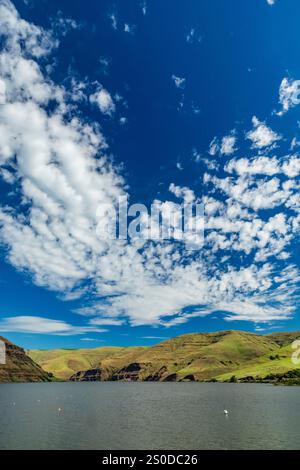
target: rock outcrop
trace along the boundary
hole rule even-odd
[[[162,380],[162,379],[167,373],[167,368],[166,366],[162,366],[158,371],[153,373],[153,374],[148,375],[145,379],[145,381],[158,381]]]
[[[95,368],[97,369],[92,369],[84,371],[79,371],[71,376],[69,380],[72,381],[102,381],[103,379],[102,370],[99,368]]]
[[[122,380],[123,381],[138,381],[140,377],[140,373],[142,369],[142,365],[138,363],[134,362],[136,363],[132,363],[116,372],[112,377],[111,380],[116,381]]]

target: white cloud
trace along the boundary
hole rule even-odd
[[[61,320],[56,320],[35,316],[18,316],[14,317],[1,318],[0,322],[0,331],[3,332],[29,333],[34,334],[50,334],[66,336],[70,335],[83,334],[89,332],[104,332],[107,330],[86,326],[88,327],[74,326],[69,324]]]
[[[300,80],[293,80],[286,78],[284,78],[281,83],[279,91],[279,101],[282,106],[282,110],[277,114],[281,115],[288,111],[292,107],[297,106],[300,102],[300,97],[299,99],[300,91]]]
[[[196,29],[192,27],[189,31],[186,36],[186,42],[190,44],[192,44],[196,42],[200,43],[202,40],[202,39],[201,35],[197,33]]]
[[[235,147],[236,142],[236,138],[234,134],[230,134],[232,135],[224,136],[222,139],[221,146],[220,150],[221,154],[228,155],[230,155],[235,152],[236,148]]]
[[[225,155],[228,156],[232,154],[236,151],[236,140],[235,132],[233,131],[228,135],[224,136],[221,140],[221,142],[218,141],[220,140],[216,137],[212,138],[214,139],[210,142],[208,153],[212,156],[216,156],[219,152],[221,155]]]
[[[112,28],[115,30],[119,29],[118,28],[117,18],[115,13],[113,13],[109,15],[109,17],[111,21]]]
[[[20,331],[47,331],[53,334],[71,334],[97,330],[100,325],[117,325],[127,320],[134,325],[175,325],[187,321],[192,315],[200,317],[222,309],[230,320],[236,318],[262,322],[291,316],[297,301],[298,272],[286,257],[300,224],[300,205],[297,182],[293,179],[298,175],[299,163],[297,155],[271,158],[259,155],[227,161],[226,170],[231,174],[224,177],[223,168],[210,158],[209,174],[204,177],[207,213],[206,242],[200,250],[190,253],[179,241],[175,226],[172,240],[151,240],[146,243],[98,238],[96,228],[108,224],[108,214],[99,215],[98,209],[102,204],[115,205],[119,196],[125,194],[125,183],[105,154],[107,145],[98,125],[85,120],[77,108],[80,103],[65,86],[55,84],[39,64],[40,57],[45,62],[52,49],[59,45],[50,33],[21,20],[10,1],[0,3],[0,30],[4,42],[0,62],[1,93],[3,103],[0,108],[0,157],[1,175],[9,185],[8,191],[14,191],[14,205],[2,205],[0,215],[0,239],[7,249],[7,259],[17,269],[30,274],[35,283],[58,292],[68,298],[87,295],[92,306],[78,314],[94,317],[79,327],[62,322],[37,317],[5,318],[0,326]],[[270,146],[281,137],[255,118],[254,129],[247,134],[255,150]],[[169,187],[175,196],[191,201],[201,196],[194,189],[173,184]],[[106,90],[100,88],[92,99],[107,114],[113,114],[116,106],[110,95],[99,98],[98,93]],[[156,201],[166,213],[173,202]],[[222,143],[213,141],[216,146],[212,154],[222,150]],[[271,215],[262,215],[263,211],[271,209]],[[283,211],[288,207],[291,212],[288,216]],[[180,81],[176,85],[183,86],[184,82]]]
[[[89,321],[89,324],[93,326],[118,326],[124,324],[124,321],[116,318],[106,318],[98,317]]]
[[[300,143],[299,139],[298,141],[296,137],[293,137],[292,141],[291,142],[290,149],[293,150],[294,150],[295,147],[299,147]]]
[[[131,34],[135,33],[134,32],[135,27],[134,25],[130,25],[127,23],[125,23],[124,26],[124,32]]]
[[[0,80],[0,105],[5,104],[6,102],[6,85],[4,80]]]
[[[111,116],[115,111],[115,104],[111,96],[107,90],[103,88],[101,88],[98,90],[93,94],[89,97],[91,103],[96,104],[99,108],[102,113]]]
[[[58,45],[58,41],[54,39],[51,33],[46,31],[42,28],[36,26],[21,19],[18,15],[17,11],[12,3],[8,0],[1,0],[0,9],[0,16],[1,20],[0,25],[0,34],[6,36],[7,44],[10,50],[17,51],[22,43],[22,46],[26,52],[37,58],[49,54],[53,48]]]
[[[284,162],[282,166],[282,172],[286,174],[289,178],[293,178],[299,175],[300,173],[300,156],[296,155],[290,155]]]
[[[235,172],[240,175],[267,175],[271,176],[280,173],[280,166],[278,161],[276,157],[270,157],[261,156],[251,159],[243,158],[237,159],[233,159],[225,166],[225,170],[231,173]]]
[[[215,138],[210,142],[209,150],[209,154],[212,156],[215,156],[219,150],[219,146],[217,137],[213,137]]]
[[[95,338],[84,337],[79,339],[82,341],[93,342],[98,342],[103,341]]]
[[[185,78],[177,76],[173,74],[172,77],[173,82],[174,82],[176,87],[179,88],[184,88],[186,80]]]
[[[271,6],[275,4],[275,0],[266,0],[269,5]]]
[[[145,0],[144,1],[143,0],[141,4],[142,8],[142,11],[143,15],[146,15],[147,11],[147,4]]]
[[[184,200],[187,204],[193,202],[195,199],[195,195],[193,191],[189,188],[185,187],[181,187],[177,186],[173,183],[171,183],[169,187],[169,191],[173,193],[177,198],[183,198]]]
[[[255,116],[252,119],[254,129],[250,131],[246,134],[247,139],[251,140],[253,148],[263,148],[271,145],[275,142],[281,139],[281,136],[268,127],[264,123],[260,122]]]
[[[55,17],[51,19],[51,27],[54,32],[58,35],[65,36],[69,33],[70,30],[79,28],[79,24],[73,19],[71,18],[67,18],[63,17],[63,15],[61,11],[59,11]]]
[[[271,176],[277,174],[283,174],[290,178],[294,178],[300,174],[300,157],[297,155],[288,155],[285,159],[280,162],[276,157],[269,157],[261,156],[251,159],[242,158],[238,159],[233,159],[225,166],[225,170],[231,173],[235,172],[240,175],[266,175]]]
[[[164,336],[143,336],[142,339],[155,339],[162,340],[169,339],[168,337]]]

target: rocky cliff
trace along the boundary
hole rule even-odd
[[[27,355],[24,350],[1,336],[0,335],[0,340],[5,346],[5,364],[0,364],[0,382],[31,382],[50,381],[53,379],[53,375],[46,372]]]

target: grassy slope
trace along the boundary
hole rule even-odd
[[[172,373],[176,373],[179,380],[192,373],[197,380],[207,380],[215,377],[225,372],[231,372],[250,362],[257,362],[260,357],[269,354],[276,354],[279,346],[272,340],[264,336],[247,333],[239,331],[226,331],[224,332],[202,334],[191,334],[185,335],[166,341],[155,346],[142,353],[136,358],[136,362],[141,362],[146,363],[144,376],[152,372],[162,366],[166,365],[168,369],[167,375]]]
[[[108,357],[112,362],[114,357],[118,358],[121,355],[127,356],[132,350],[136,353],[136,349],[144,349],[142,348],[107,347],[98,347],[100,348],[82,349],[65,349],[43,350],[32,350],[28,352],[29,356],[42,367],[45,371],[53,373],[55,377],[66,381],[71,375],[80,370],[91,369],[100,366],[98,365]]]
[[[282,373],[295,369],[299,369],[299,365],[292,364],[291,357],[293,350],[290,343],[289,345],[278,347],[276,353],[279,357],[279,359],[271,360],[270,358],[270,354],[263,355],[257,362],[248,364],[236,369],[234,373],[229,373],[221,374],[215,378],[220,381],[229,380],[232,375],[235,375],[237,379],[249,376],[253,376],[254,378],[259,377],[263,378],[271,373],[275,374]]]
[[[141,380],[156,372],[162,367],[167,367],[161,379],[173,373],[177,373],[177,381],[192,373],[196,380],[209,380],[213,378],[220,380],[228,380],[233,374],[239,378],[250,375],[263,377],[271,372],[275,373],[287,371],[298,367],[291,363],[291,342],[300,336],[300,332],[284,333],[278,333],[270,335],[259,335],[238,331],[225,331],[214,333],[199,333],[183,335],[160,343],[151,347],[131,347],[127,348],[115,347],[103,347],[92,349],[40,351],[30,351],[29,356],[37,362],[47,371],[52,372],[57,378],[68,379],[74,372],[98,367],[117,370],[127,366],[134,362],[141,364],[142,368],[139,376]],[[271,360],[270,356],[279,355],[279,359]]]

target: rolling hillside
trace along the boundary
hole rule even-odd
[[[58,378],[62,380],[68,380],[76,371],[91,369],[98,367],[107,359],[117,365],[119,364],[119,357],[124,357],[124,360],[131,360],[131,354],[133,358],[136,354],[145,349],[142,347],[134,347],[130,348],[120,347],[97,347],[99,348],[81,349],[65,349],[43,350],[34,350],[28,351],[29,356],[36,362],[46,371],[54,374]]]
[[[160,343],[151,347],[135,347],[123,348],[119,347],[69,350],[35,351],[29,352],[31,358],[37,362],[46,370],[62,380],[86,381],[103,380],[188,381],[200,381],[215,380],[224,381],[231,380],[233,375],[239,380],[255,381],[261,379],[270,374],[282,374],[298,368],[291,362],[291,344],[296,338],[300,338],[300,332],[280,333],[268,335],[260,335],[239,331],[225,331],[213,333],[199,333],[183,335]]]

